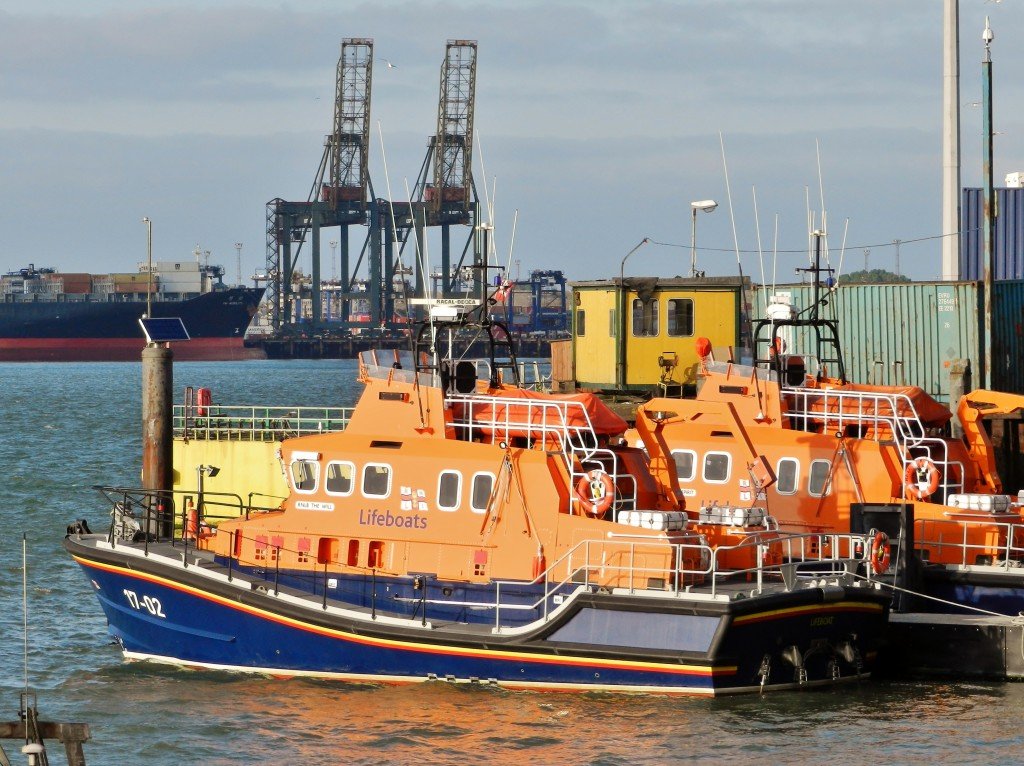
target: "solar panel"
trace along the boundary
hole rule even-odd
[[[160,342],[187,341],[190,339],[182,319],[177,317],[167,318],[140,318],[139,322],[149,343]]]

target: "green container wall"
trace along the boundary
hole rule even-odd
[[[978,310],[979,282],[926,282],[896,284],[844,285],[827,297],[828,304],[819,309],[820,317],[838,320],[840,340],[848,379],[853,382],[880,385],[917,385],[937,399],[948,403],[950,386],[949,373],[951,363],[959,359],[971,359],[974,387],[980,387],[979,335],[981,326]],[[806,309],[814,298],[812,286],[798,285],[776,286],[775,292],[789,292],[797,312]],[[755,295],[754,316],[763,317],[766,297],[773,292],[758,286]],[[1016,305],[1024,305],[1024,283],[1020,283]],[[795,350],[804,352],[806,346],[797,338]],[[1019,378],[1024,374],[1019,370],[1012,370]],[[1021,322],[1019,309],[1017,323]]]

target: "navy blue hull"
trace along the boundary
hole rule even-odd
[[[590,594],[534,630],[494,633],[486,626],[432,624],[424,628],[418,621],[378,614],[376,619],[334,606],[324,609],[315,602],[279,599],[255,581],[196,588],[187,574],[140,571],[140,561],[93,560],[73,543],[65,542],[95,588],[113,636],[130,659],[151,659],[189,666],[238,670],[285,676],[299,675],[392,682],[413,682],[434,679],[490,683],[520,688],[602,689],[707,695],[758,689],[763,676],[767,688],[826,683],[869,674],[888,614],[882,595],[848,594],[823,599],[820,594],[710,603],[706,607],[667,598],[667,611],[654,611],[653,600]],[[800,647],[806,659],[802,675],[777,657],[788,644]],[[852,642],[845,663],[834,649],[842,641]]]
[[[0,297],[0,339],[94,339],[142,338],[142,333],[137,321],[146,311],[146,298],[127,300],[129,296],[112,294],[109,300],[13,300],[13,296]],[[188,300],[178,301],[155,300],[152,304],[153,317],[182,317],[191,338],[240,338],[247,328],[264,292],[263,288],[246,288],[239,287],[204,294]]]

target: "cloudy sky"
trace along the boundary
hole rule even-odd
[[[378,195],[386,191],[378,122],[396,200],[416,177],[436,122],[440,65],[448,38],[478,40],[476,179],[494,189],[496,237],[502,260],[508,259],[513,217],[519,211],[512,258],[522,269],[561,268],[573,279],[617,276],[623,255],[645,236],[655,241],[628,260],[627,274],[681,275],[690,269],[690,200],[714,198],[721,207],[698,220],[698,266],[713,274],[736,274],[733,225],[744,272],[761,277],[754,199],[769,282],[777,236],[776,279],[790,280],[806,246],[807,206],[821,210],[817,149],[834,262],[846,237],[843,271],[894,266],[899,238],[901,271],[919,280],[940,274],[942,0],[523,0],[319,0],[151,2],[147,0],[0,0],[0,270],[33,263],[70,271],[128,271],[145,258],[145,215],[153,219],[154,259],[185,258],[198,246],[236,277],[235,242],[241,242],[244,275],[264,266],[264,206],[270,198],[306,199],[331,124],[335,69],[342,37],[371,37],[380,58],[374,69],[372,175]],[[986,13],[992,18],[995,81],[996,181],[1024,167],[1024,0],[960,0],[963,184],[981,183],[981,34]],[[724,143],[732,201],[731,216],[720,138]]]

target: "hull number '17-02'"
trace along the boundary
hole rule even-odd
[[[141,598],[132,590],[124,589],[123,592],[128,602],[134,609],[147,612],[153,616],[162,618],[166,618],[159,599],[146,595]]]

